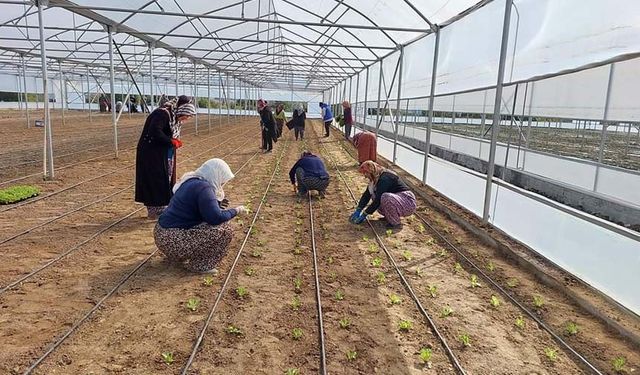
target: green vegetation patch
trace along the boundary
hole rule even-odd
[[[18,202],[39,195],[40,191],[38,187],[25,185],[20,185],[4,189],[0,189],[0,204],[10,204]]]

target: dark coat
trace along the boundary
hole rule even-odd
[[[266,133],[272,137],[276,137],[276,125],[274,116],[269,107],[265,107],[260,113],[261,121],[263,125],[265,128]]]
[[[147,206],[167,206],[172,196],[172,184],[169,180],[169,174],[167,162],[168,152],[169,148],[173,146],[171,141],[172,133],[169,123],[169,112],[161,108],[157,108],[147,118],[140,138],[137,146],[136,163],[136,172],[135,201],[143,203]]]

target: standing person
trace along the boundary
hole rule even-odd
[[[320,102],[319,105],[321,109],[322,117],[324,123],[325,133],[325,137],[329,137],[330,131],[330,127],[334,119],[333,114],[329,105],[322,102]]]
[[[349,140],[351,136],[351,132],[353,121],[352,113],[350,104],[349,102],[345,100],[342,104],[343,108],[343,112],[345,128],[345,137],[348,141]]]
[[[172,185],[176,183],[177,169],[176,171],[177,161],[177,149],[182,147],[181,136],[181,129],[182,123],[177,118],[176,113],[176,109],[181,106],[190,102],[189,96],[182,95],[175,99],[167,101],[161,106],[170,112],[170,126],[172,134],[172,138],[178,141],[173,144],[168,148],[167,157],[169,179],[170,179]]]
[[[239,214],[246,214],[247,210],[242,206],[226,210],[229,201],[225,197],[223,186],[235,176],[232,172],[227,163],[220,159],[210,159],[196,170],[185,174],[173,188],[174,194],[168,206],[159,219],[154,229],[154,239],[157,247],[170,261],[182,264],[186,269],[194,272],[209,273],[217,272],[215,267],[226,254],[233,235],[233,229],[227,222]]]
[[[308,191],[317,190],[321,198],[324,198],[326,190],[329,184],[329,175],[322,160],[317,156],[308,151],[303,151],[303,152],[299,160],[294,164],[289,173],[290,180],[299,197],[306,195]]]
[[[375,133],[364,131],[353,136],[352,141],[358,152],[358,161],[361,165],[364,161],[370,160],[375,162],[377,159],[377,141]]]
[[[266,101],[260,99],[258,106],[262,125],[263,129],[263,145],[266,153],[272,152],[273,147],[273,143],[276,133],[276,125],[273,114],[271,110]],[[262,105],[259,103],[262,102]]]
[[[179,139],[174,139],[171,124],[175,120],[183,123],[195,116],[195,106],[187,103],[177,108],[174,115],[168,107],[157,108],[147,117],[137,146],[136,165],[135,201],[142,203],[147,207],[148,217],[153,219],[157,217],[168,203],[171,197],[172,178],[169,172],[168,150],[173,147],[177,148],[181,146]],[[175,173],[175,167],[171,173]]]
[[[274,116],[276,123],[276,137],[279,138],[282,136],[283,127],[287,120],[283,104],[279,104],[276,106],[276,110]]]
[[[298,139],[303,140],[304,136],[305,125],[306,115],[304,111],[301,106],[294,108],[293,115],[291,121],[287,122],[287,127],[294,130],[295,137],[296,142]]]
[[[367,215],[373,214],[377,210],[387,221],[386,228],[401,228],[401,217],[410,216],[416,209],[416,200],[415,196],[397,174],[372,161],[366,161],[360,165],[359,171],[370,181],[362,196],[355,211],[350,217],[350,221],[356,224],[360,224],[366,220]],[[365,209],[370,200],[373,202]]]

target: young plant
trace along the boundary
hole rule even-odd
[[[443,248],[442,248],[438,254],[441,257],[446,257],[448,254],[447,250]]]
[[[442,308],[441,316],[445,318],[451,316],[454,311],[453,310],[450,306],[446,306]]]
[[[534,295],[533,299],[533,303],[536,308],[541,308],[543,307],[545,302],[544,301],[543,297],[539,295]]]
[[[369,243],[369,247],[368,252],[371,253],[376,253],[380,250],[379,249],[377,245],[378,244],[371,242],[373,243]]]
[[[411,252],[407,250],[405,250],[402,254],[403,257],[405,261],[411,261],[413,257]]]
[[[495,270],[495,266],[493,262],[489,262],[487,265],[487,269],[491,272],[493,272]]]
[[[163,352],[165,353],[161,353],[162,358],[165,364],[170,365],[174,362],[174,356],[172,352]]]
[[[293,253],[296,255],[298,255],[302,254],[302,249],[299,247],[294,247]]]
[[[369,237],[367,235],[363,235],[362,240],[365,242],[369,241]]]
[[[296,277],[293,281],[295,290],[296,292],[300,292],[301,290],[302,281],[300,277]]]
[[[395,294],[391,294],[389,297],[389,298],[391,305],[397,305],[401,303],[402,301],[402,299],[398,296]]]
[[[334,260],[332,256],[328,256],[327,258],[327,262],[329,265],[333,264]]]
[[[246,287],[240,286],[236,288],[236,293],[239,298],[244,299],[248,294],[249,293]]]
[[[456,262],[454,265],[454,267],[453,272],[455,273],[462,272],[463,270],[463,268],[459,262]]]
[[[519,316],[515,321],[515,326],[519,328],[520,329],[524,329],[525,325],[525,321],[523,317],[521,316]]]
[[[415,271],[416,276],[421,278],[422,277],[424,273],[422,269],[419,267],[417,267]]]
[[[373,267],[381,267],[382,263],[382,259],[379,257],[377,257],[373,259],[371,263]]]
[[[549,360],[553,362],[557,360],[558,354],[558,350],[556,349],[550,348],[548,347],[544,349],[544,352],[546,356]]]
[[[351,361],[355,360],[357,356],[357,352],[354,350],[348,350],[346,353],[347,360]]]
[[[295,224],[299,226],[302,225],[303,221],[301,219],[297,219],[295,223]]]
[[[618,373],[626,372],[625,368],[626,360],[624,357],[616,357],[612,362],[612,368]]]
[[[437,286],[435,285],[429,285],[428,288],[428,290],[432,298],[435,298],[437,295]]]
[[[435,244],[435,239],[433,238],[429,238],[424,241],[424,242],[426,246],[430,246],[434,244]]]
[[[258,249],[254,249],[251,254],[252,256],[252,257],[256,258],[261,257],[262,254],[260,250]]]
[[[399,330],[405,332],[407,332],[411,330],[412,328],[412,322],[408,320],[401,320],[398,324]]]
[[[342,329],[348,329],[350,325],[350,320],[346,317],[339,320],[339,324]]]
[[[492,294],[490,301],[490,303],[493,308],[497,308],[500,306],[501,302],[499,298],[497,296],[493,295]]]
[[[207,286],[211,286],[213,284],[214,278],[211,276],[206,276],[203,280],[203,285]]]
[[[265,245],[265,241],[261,240],[257,240],[256,245],[257,243],[257,246],[263,247]]]
[[[423,224],[421,223],[420,222],[417,229],[420,234],[423,234],[425,232],[425,228]]]
[[[465,334],[460,335],[459,338],[460,342],[462,343],[464,347],[468,347],[471,346],[471,340],[469,335],[465,333]]]
[[[252,267],[247,267],[244,271],[244,273],[248,276],[253,276],[256,272],[256,270]]]
[[[478,281],[478,279],[477,275],[473,274],[470,277],[470,283],[472,288],[481,287],[481,285]]]
[[[432,349],[428,348],[421,348],[419,354],[422,363],[430,367],[430,360],[432,356]]]
[[[391,237],[392,233],[393,235],[393,230],[391,229],[387,229],[386,232],[385,231],[387,237]]]
[[[192,311],[196,311],[198,307],[200,304],[200,300],[197,298],[189,298],[186,304],[187,309],[191,310]]]
[[[227,333],[238,336],[242,335],[242,331],[237,327],[236,327],[233,325],[229,325],[227,328]]]
[[[518,286],[519,285],[519,281],[515,278],[512,278],[507,281],[507,285],[511,288],[514,288]]]
[[[299,369],[295,368],[290,368],[286,370],[285,375],[300,375]]]
[[[565,331],[570,335],[575,335],[578,333],[579,329],[578,325],[574,322],[568,322],[567,327],[566,325]]]
[[[338,301],[342,301],[344,298],[344,292],[340,290],[337,290],[335,293],[335,299]]]
[[[303,335],[303,330],[300,328],[294,328],[292,331],[292,338],[295,340],[299,340]]]
[[[384,273],[385,272],[379,271],[376,275],[377,282],[380,284],[382,284],[386,281],[386,277]]]

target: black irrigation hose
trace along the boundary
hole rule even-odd
[[[8,211],[25,205],[34,203],[58,194],[72,189],[76,187],[84,184],[119,172],[126,171],[126,167],[133,166],[135,163],[130,163],[121,166],[112,171],[96,176],[86,180],[81,181],[73,185],[67,187],[33,199],[26,200],[20,203],[16,203],[16,204],[0,210],[0,213]],[[201,143],[214,136],[205,138],[199,142],[192,144],[193,145]],[[241,135],[228,139],[224,142],[222,144],[227,142],[240,136]]]
[[[323,315],[321,301],[319,276],[317,256],[317,251],[315,238],[314,219],[312,198],[310,192],[308,192],[310,223],[310,230],[312,249],[314,274],[316,295],[316,301],[318,318],[319,334],[320,356],[320,374],[325,375],[327,374],[326,363],[326,354],[324,332]]]
[[[186,375],[194,360],[209,325],[226,289],[228,283],[251,234],[251,230],[257,220],[260,211],[265,201],[276,174],[279,170],[281,161],[287,148],[289,140],[287,138],[287,142],[278,158],[271,177],[250,224],[247,229],[247,232],[228,273],[219,291],[215,301],[209,312],[208,316],[200,332],[196,341],[193,346],[191,353],[187,361],[181,371],[181,375]]]
[[[591,363],[568,344],[540,319],[532,312],[524,306],[488,275],[478,266],[434,227],[421,215],[417,211],[413,214],[420,219],[425,224],[453,250],[457,253],[459,257],[473,268],[496,289],[520,309],[546,331],[562,346],[588,369],[595,374],[602,375],[603,373],[601,372]]]
[[[21,277],[0,289],[0,294],[1,294],[21,283],[61,260],[84,245],[125,220],[143,209],[145,207],[140,207],[113,222],[92,235],[88,238],[67,250],[31,272]],[[229,139],[223,143],[182,161],[183,162],[203,154],[231,140]],[[249,142],[249,139],[241,145],[226,155],[225,156],[229,155],[241,148]],[[44,224],[47,224],[60,218],[58,217]],[[32,228],[26,232],[21,233],[23,234],[36,228]],[[127,187],[126,189],[133,187],[133,184]],[[98,202],[97,200],[88,205],[90,205]]]
[[[58,347],[74,332],[111,296],[142,267],[158,252],[157,248],[144,259],[128,274],[124,277],[99,301],[78,321],[62,336],[51,345],[49,349],[26,369],[23,375],[29,375]],[[250,162],[258,153],[257,151],[251,158],[244,163],[242,167],[235,172],[236,174]],[[235,152],[235,150],[223,156],[225,157]],[[142,209],[141,207],[136,212]]]
[[[368,224],[375,236],[377,241],[394,267],[404,286],[411,296],[422,315],[424,316],[427,321],[445,349],[447,355],[453,364],[459,374],[466,375],[466,372],[455,355],[444,337],[440,332],[437,327],[434,320],[430,316],[424,308],[397,264],[369,219],[366,220]],[[332,156],[328,153],[326,153],[334,165],[336,170],[352,198],[355,203],[357,199],[341,172]]]
[[[567,351],[577,359],[578,359],[583,366],[595,374],[602,375],[603,373],[599,370],[585,358],[574,349],[560,337],[540,319],[511,295],[488,275],[440,232],[434,227],[421,215],[417,211],[413,214],[417,217],[426,225],[452,249],[468,264],[473,268],[487,281],[491,284],[502,294],[520,309],[553,337],[555,341],[559,343]],[[350,157],[355,158],[351,153],[347,151]]]

